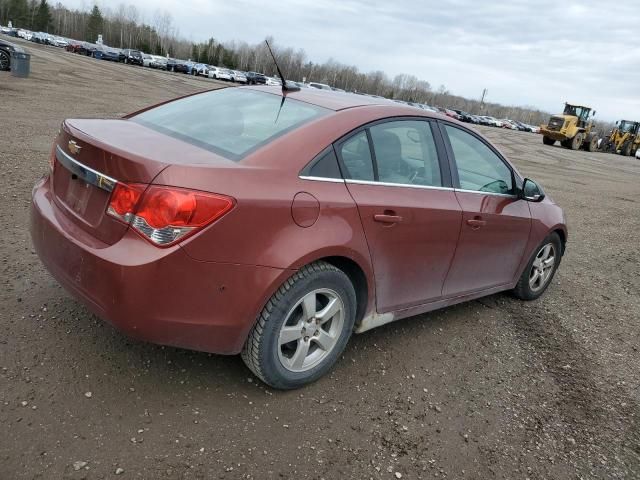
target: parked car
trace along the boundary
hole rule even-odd
[[[461,121],[463,122],[470,123],[474,123],[472,117],[472,115],[467,112],[464,111],[459,109],[452,109],[452,111],[456,113]]]
[[[153,56],[149,54],[144,53],[142,54],[143,66],[146,67],[150,68],[153,61]]]
[[[193,65],[192,70],[192,74],[196,76],[200,75],[203,76],[208,76],[209,66],[209,65],[202,63],[197,63]]]
[[[143,59],[143,55],[141,51],[134,49],[125,49],[121,51],[123,55],[121,58],[121,61],[127,64],[143,66],[144,62]]]
[[[447,108],[440,107],[436,107],[439,111],[441,113],[451,118],[458,120],[460,120],[460,116],[454,111]]]
[[[274,77],[267,77],[266,80],[266,85],[271,86],[281,86],[282,84],[281,80],[278,79]]]
[[[167,61],[167,70],[173,72],[187,73],[188,68],[188,62],[184,60],[169,58]]]
[[[67,40],[62,37],[58,36],[54,36],[50,38],[51,45],[61,48],[65,48],[70,44]]]
[[[31,31],[22,29],[18,29],[16,33],[17,35],[17,37],[22,38],[26,40],[31,40],[33,34]]]
[[[436,108],[426,104],[418,104],[418,106],[424,110],[434,113],[437,113],[438,111]]]
[[[219,68],[217,72],[216,73],[214,78],[221,80],[230,81],[232,80],[232,75],[231,70],[224,68]]]
[[[156,343],[226,354],[239,354],[255,375],[274,388],[296,388],[322,377],[340,357],[353,331],[362,332],[396,320],[506,290],[525,301],[538,298],[550,284],[564,253],[567,235],[563,211],[531,179],[525,179],[488,139],[453,119],[369,97],[328,92],[321,96],[308,89],[288,93],[286,102],[271,89],[219,89],[185,97],[116,120],[65,119],[52,148],[50,173],[32,188],[31,237],[36,252],[52,276],[96,314],[129,335]],[[401,334],[401,330],[386,330],[386,335]]]
[[[194,73],[196,63],[192,61],[188,61],[184,63],[185,68],[184,73],[191,75],[195,74]]]
[[[104,45],[97,45],[95,50],[93,53],[94,58],[108,61],[119,62],[124,62],[125,56],[122,50]]]
[[[266,77],[264,74],[251,71],[245,74],[245,75],[247,79],[247,83],[251,85],[266,84]]]
[[[309,87],[317,89],[326,90],[331,90],[331,88],[329,85],[317,82],[309,82],[308,85]]]
[[[244,72],[237,71],[233,70],[231,70],[231,75],[233,83],[234,82],[245,84],[248,82],[247,78]]]
[[[88,42],[83,42],[77,49],[76,53],[87,56],[95,56],[94,54],[98,48],[98,44],[92,44]]]
[[[11,64],[11,52],[24,52],[23,48],[13,43],[0,39],[0,71],[5,70],[10,70]]]
[[[150,63],[150,67],[155,69],[166,70],[167,70],[167,65],[168,59],[165,57],[158,55],[151,55],[152,59]]]

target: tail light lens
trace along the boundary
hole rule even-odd
[[[129,225],[138,233],[154,245],[164,247],[175,244],[226,214],[234,205],[234,199],[223,195],[164,186],[149,186],[138,184],[128,184],[118,183],[113,191],[107,211],[108,214]]]

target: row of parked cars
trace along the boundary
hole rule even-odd
[[[393,100],[396,102],[434,112],[438,112],[455,119],[463,122],[500,128],[536,133],[541,132],[539,127],[508,119],[497,119],[491,116],[475,115],[459,109],[452,109],[441,107],[436,107],[414,102],[408,102],[400,100]]]
[[[173,72],[177,72],[219,80],[243,84],[281,85],[281,80],[257,72],[247,72],[201,63],[145,53],[135,49],[121,49],[99,44],[68,39],[42,32],[31,32],[21,29],[8,29],[2,26],[2,32],[36,42],[64,48],[71,52],[104,60],[124,63]],[[436,107],[425,104],[400,100],[393,101],[432,112],[438,112],[461,121],[474,124],[536,133],[540,131],[539,127],[508,119],[497,119],[491,116],[475,115],[459,109],[452,109],[441,107]],[[344,90],[323,83],[315,82],[304,82],[286,81],[301,88],[313,88],[321,90],[340,91]],[[378,95],[360,94],[378,98],[385,98]]]

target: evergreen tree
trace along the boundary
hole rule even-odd
[[[94,5],[89,18],[87,26],[86,36],[86,40],[93,43],[97,41],[98,35],[102,33],[103,23],[103,18],[100,10],[97,5]]]
[[[43,31],[48,32],[52,24],[52,17],[49,5],[46,0],[41,0],[41,1],[37,9],[34,21],[34,30]]]
[[[29,7],[27,1],[28,0],[9,0],[8,4],[7,13],[7,20],[11,20],[14,28],[28,28],[30,21]]]

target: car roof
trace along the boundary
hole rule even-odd
[[[394,106],[398,108],[409,109],[412,111],[424,112],[428,114],[429,112],[415,107],[405,106],[384,98],[378,98],[346,92],[342,92],[309,88],[306,88],[295,91],[288,91],[285,96],[301,101],[336,111],[362,106],[384,105],[389,106]],[[237,88],[257,90],[278,95],[282,95],[282,88],[279,86],[246,86]]]

